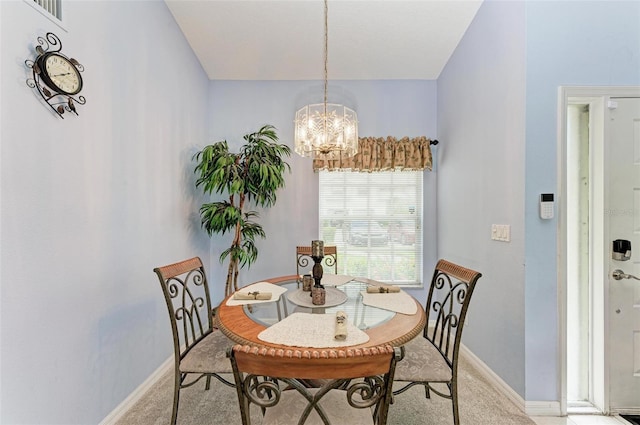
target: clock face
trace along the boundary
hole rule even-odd
[[[52,88],[57,91],[65,94],[72,95],[79,93],[82,88],[82,79],[78,70],[68,59],[60,55],[54,53],[47,55],[44,59],[44,71],[49,81],[53,84]]]

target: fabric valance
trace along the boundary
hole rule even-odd
[[[319,157],[314,159],[313,164],[314,171],[324,170],[335,171],[340,170],[365,172],[403,170],[432,170],[431,140],[425,137],[410,138],[406,137],[399,140],[390,136],[386,138],[363,137],[359,138],[358,153],[353,156],[329,160]]]

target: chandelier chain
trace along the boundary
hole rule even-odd
[[[324,3],[324,111],[326,116],[327,112],[328,94],[328,0],[325,0]]]

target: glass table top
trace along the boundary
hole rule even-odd
[[[391,319],[396,313],[385,309],[364,305],[361,292],[366,290],[367,284],[356,279],[340,286],[328,287],[343,291],[347,295],[345,303],[330,307],[319,306],[312,308],[300,306],[290,301],[288,295],[289,291],[299,291],[298,282],[294,280],[280,284],[287,289],[278,302],[246,305],[243,307],[247,315],[254,321],[265,326],[269,326],[279,321],[279,317],[284,317],[288,314],[298,312],[324,314],[334,314],[338,311],[344,311],[348,316],[349,321],[362,330],[366,330],[384,323]]]

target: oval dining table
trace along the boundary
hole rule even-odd
[[[259,282],[266,282],[287,288],[287,293],[283,293],[279,298],[270,303],[241,305],[227,305],[227,301],[233,298],[233,294],[221,301],[215,316],[216,326],[229,338],[238,344],[250,346],[263,350],[285,352],[296,357],[306,356],[321,357],[344,357],[345,351],[374,349],[378,347],[398,347],[404,345],[422,332],[426,322],[426,315],[424,309],[416,299],[411,297],[417,308],[415,314],[405,314],[363,304],[363,297],[360,293],[369,285],[379,284],[379,282],[363,278],[355,278],[351,281],[336,287],[348,294],[345,302],[332,306],[315,306],[311,308],[300,308],[300,304],[291,301],[292,291],[300,291],[299,277],[295,274],[262,280]],[[299,347],[263,341],[259,338],[259,334],[279,320],[277,312],[280,307],[275,304],[284,302],[290,304],[285,310],[301,310],[309,312],[331,314],[336,311],[341,310],[350,312],[350,320],[369,337],[368,341],[360,344],[336,348],[318,347]]]

